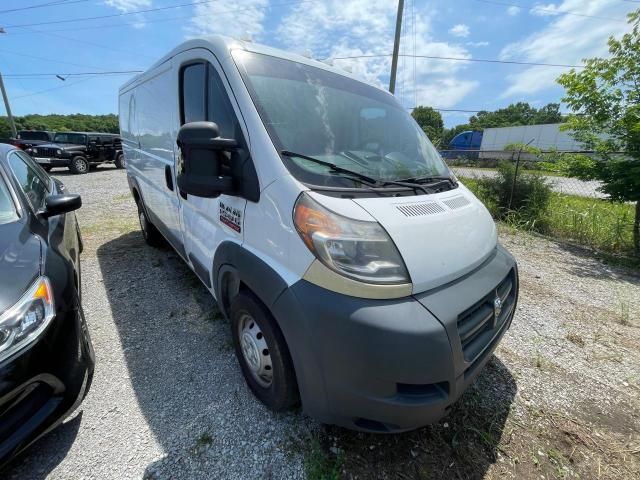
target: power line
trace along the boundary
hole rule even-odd
[[[61,32],[74,32],[84,30],[91,30],[111,28],[118,28],[135,26],[135,23],[113,23],[111,24],[104,24],[85,27],[80,27],[61,29],[37,30],[42,33]],[[198,15],[190,14],[189,15],[155,19],[145,19],[143,23],[148,24],[166,22],[171,22],[209,16],[211,14],[207,13]],[[252,7],[253,9],[262,10],[283,6],[293,5],[307,3],[316,3],[318,0],[293,0],[284,2]],[[236,8],[216,11],[215,15],[221,15],[229,13],[246,12],[247,7]],[[25,35],[29,32],[19,32],[15,33],[11,32],[11,36]],[[208,0],[210,2],[216,0]],[[5,29],[10,27],[4,27]]]
[[[70,19],[55,20],[47,22],[8,25],[4,26],[5,29],[10,28],[21,28],[33,26],[37,26],[55,24],[70,23],[83,21],[126,16],[167,10],[185,7],[212,3],[219,0],[200,0],[200,1],[171,5],[167,6],[150,8],[141,10],[116,13],[112,14],[88,17],[81,17]]]
[[[24,98],[35,96],[55,90],[70,87],[91,79],[91,77],[87,77],[89,78],[84,78],[74,82],[68,83],[55,87],[23,95],[13,97],[12,100],[13,101]]]
[[[533,66],[543,66],[569,68],[584,68],[584,65],[560,64],[551,63],[531,62],[516,61],[492,59],[466,58],[456,57],[449,57],[429,55],[411,55],[403,54],[399,56],[405,56],[428,59],[452,61],[489,63],[522,65]],[[341,60],[352,59],[373,58],[390,57],[390,54],[372,54],[370,55],[359,55],[327,58],[322,60]]]
[[[121,71],[114,71],[92,72],[64,72],[52,73],[22,73],[4,74],[3,76],[6,78],[18,78],[43,77],[54,76],[59,75],[64,77],[79,76],[88,76],[111,75],[121,75],[138,74],[144,72],[141,70],[123,70]]]
[[[64,6],[73,4],[78,3],[82,3],[90,0],[56,0],[45,3],[28,6],[10,9],[0,10],[0,14],[10,13],[15,12],[41,8],[53,6]]]
[[[44,57],[36,56],[20,52],[15,52],[2,49],[0,52],[18,56],[20,57],[36,59],[37,60],[41,60],[49,62],[65,64],[86,68],[97,69],[100,67],[81,64],[60,60],[55,59],[50,57]]]
[[[114,48],[88,41],[65,36],[55,33],[27,28],[24,29],[34,33],[44,35],[55,37],[69,41],[75,42],[88,45],[99,48],[119,53],[125,53],[129,54],[131,52],[129,51]],[[141,53],[138,50],[137,55],[156,60],[155,57]]]
[[[560,11],[552,8],[541,6],[528,6],[520,4],[511,3],[493,0],[474,0],[477,2],[505,6],[511,6],[525,9],[529,11],[535,11],[548,12],[553,15],[568,15],[589,18],[611,21],[622,23],[627,23],[626,20],[617,19],[608,17],[603,17],[594,15],[582,14],[569,11]]]

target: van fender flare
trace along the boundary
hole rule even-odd
[[[237,293],[241,284],[246,285],[270,310],[278,297],[289,287],[284,279],[270,266],[260,258],[237,243],[230,241],[224,241],[217,248],[214,257],[212,271],[212,284],[215,290],[215,294],[220,309],[227,318],[230,301]]]

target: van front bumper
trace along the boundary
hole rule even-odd
[[[430,291],[404,298],[391,300],[374,300],[351,297],[332,292],[302,280],[291,286],[278,298],[272,309],[283,331],[293,359],[304,409],[310,415],[322,422],[365,431],[396,432],[414,429],[434,422],[441,418],[478,375],[511,323],[517,300],[518,280],[515,260],[504,248],[498,247],[492,256],[474,271],[452,283]],[[496,294],[505,297],[495,309]]]

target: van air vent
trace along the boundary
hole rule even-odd
[[[424,203],[417,203],[397,205],[395,207],[407,217],[423,216],[436,214],[441,213],[445,211],[443,207],[437,203],[433,202],[428,202]]]
[[[464,207],[470,204],[471,202],[463,196],[457,196],[449,199],[443,200],[443,203],[449,207],[451,209],[459,209]]]

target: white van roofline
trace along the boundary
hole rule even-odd
[[[240,49],[245,51],[268,55],[275,57],[293,61],[325,70],[369,85],[391,95],[388,91],[380,87],[352,74],[347,71],[317,60],[283,50],[251,42],[238,40],[231,37],[220,35],[213,35],[189,40],[179,45],[162,57],[143,72],[133,77],[121,86],[119,90],[122,92],[143,79],[151,72],[165,63],[175,56],[190,49],[201,48],[211,51],[220,61],[229,56],[232,50]]]

